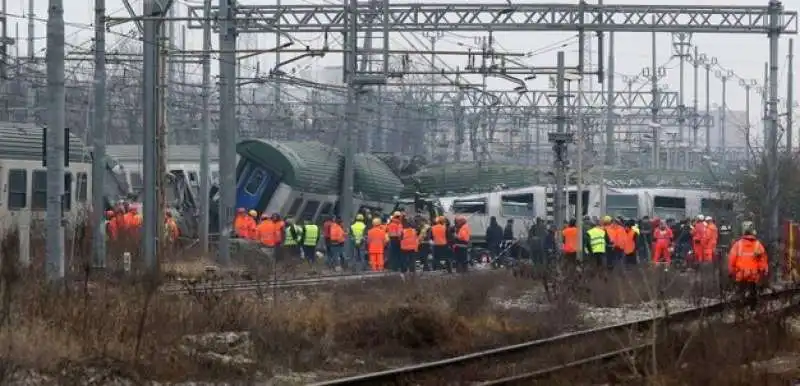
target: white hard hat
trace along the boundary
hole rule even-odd
[[[703,220],[705,219],[705,216],[701,214],[700,213],[697,217],[697,219],[702,221]]]
[[[711,221],[714,219],[710,216],[706,216],[705,219],[705,221]]]

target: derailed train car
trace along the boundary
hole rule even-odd
[[[318,221],[325,215],[339,214],[339,194],[341,190],[344,157],[337,149],[317,142],[276,141],[256,139],[248,139],[237,143],[237,152],[240,157],[236,172],[236,206],[261,213],[275,213],[308,221]],[[381,159],[371,154],[357,154],[354,161],[354,212],[366,209],[388,212],[394,209],[397,200],[403,189],[402,181]]]

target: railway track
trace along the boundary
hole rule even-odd
[[[645,319],[573,332],[542,339],[476,352],[461,356],[399,368],[316,383],[314,386],[359,385],[410,385],[443,384],[496,385],[529,384],[533,381],[553,376],[565,370],[610,361],[618,360],[652,348],[656,344],[647,331],[654,327],[675,327],[710,316],[720,316],[726,312],[740,310],[748,305],[740,300],[724,301]],[[759,297],[760,304],[771,309],[770,314],[795,312],[800,310],[800,288],[791,288],[771,291]]]

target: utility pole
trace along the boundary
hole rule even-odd
[[[579,262],[583,262],[583,234],[584,230],[583,211],[584,204],[583,199],[584,182],[583,179],[583,159],[585,144],[583,114],[583,75],[578,79],[577,94],[576,112],[575,116],[577,127],[577,177],[576,213],[575,217],[578,231],[577,250],[577,258]],[[556,230],[558,234],[564,225],[557,223]],[[613,31],[611,35],[610,41],[613,41]],[[612,67],[609,72],[614,72]],[[604,185],[604,180],[599,182]]]
[[[698,108],[699,102],[699,75],[700,61],[698,55],[699,53],[696,45],[694,48],[693,63],[693,108],[695,116],[695,119],[693,123],[693,130],[692,147],[695,148],[699,145],[698,141],[699,117],[699,112]],[[706,116],[708,113],[706,111]]]
[[[280,134],[283,136],[289,137],[288,131],[291,128],[283,127],[286,123],[283,117],[283,110],[281,107],[281,95],[282,89],[281,82],[276,81],[273,85],[273,91],[274,105],[273,112],[276,122],[276,124],[280,126],[279,129],[282,133]],[[280,30],[275,27],[275,45],[276,49],[275,54],[275,65],[274,67],[276,70],[281,63],[281,54],[280,50],[281,40]],[[281,7],[281,0],[276,0],[276,6]]]
[[[779,196],[780,188],[778,154],[778,86],[779,64],[778,52],[781,30],[780,23],[783,6],[779,0],[769,0],[769,24],[770,30],[768,34],[769,42],[769,90],[768,106],[769,120],[769,134],[766,147],[767,157],[768,183],[767,206],[770,210],[768,218],[768,231],[770,248],[772,253],[767,255],[771,258],[770,264],[773,277],[777,278],[780,267],[779,240],[780,235],[779,220],[780,207]]]
[[[566,203],[563,202],[565,193],[566,174],[566,170],[568,166],[567,151],[567,144],[572,142],[573,138],[572,133],[566,132],[566,128],[565,101],[567,97],[565,93],[564,85],[566,81],[565,72],[565,55],[563,51],[558,51],[557,56],[557,76],[556,80],[557,96],[557,115],[555,118],[557,125],[557,132],[548,134],[549,142],[553,143],[554,157],[554,171],[555,181],[554,204],[555,208],[554,219],[557,230],[563,226],[566,213]],[[560,240],[560,236],[555,239]]]
[[[787,89],[786,112],[787,116],[786,123],[787,153],[791,154],[793,147],[793,106],[794,102],[793,95],[794,87],[793,64],[793,39],[789,39],[787,67]]]
[[[607,93],[608,91],[607,104],[606,135],[606,145],[605,164],[609,166],[614,166],[616,162],[615,135],[614,137],[615,127],[615,103],[614,99],[615,91],[615,53],[614,40],[615,42],[614,32],[608,32],[608,72]],[[578,223],[582,223],[582,219],[578,219]],[[582,143],[582,139],[578,140]]]
[[[35,28],[34,26],[35,0],[29,0],[28,3],[27,28],[27,51],[28,65],[31,69],[35,64]],[[28,83],[28,89],[26,95],[26,103],[27,107],[26,112],[26,120],[30,123],[35,123],[36,113],[35,115],[36,104],[35,89],[36,85],[35,78],[32,76]],[[4,1],[4,8],[5,6],[5,0]]]
[[[733,74],[729,72],[730,73],[720,76],[722,83],[722,100],[720,118],[719,147],[720,145],[721,157],[722,161],[725,162],[726,156],[725,152],[726,148],[726,133],[727,129],[726,125],[727,111],[727,84],[729,77]]]
[[[200,239],[202,254],[207,257],[209,252],[209,233],[210,183],[209,151],[210,143],[210,99],[212,90],[210,78],[211,76],[210,56],[211,42],[211,0],[204,0],[204,18],[203,41],[202,68],[202,116],[201,137],[200,176]]]
[[[53,280],[63,279],[65,274],[64,253],[63,202],[64,182],[65,110],[66,106],[65,95],[65,32],[63,0],[49,0],[47,30],[47,46],[46,57],[48,94],[50,101],[48,108],[48,124],[46,130],[47,191],[46,232],[46,271],[48,279]],[[5,21],[3,34],[5,39]],[[6,49],[4,39],[3,50]]]
[[[747,149],[746,149],[748,156],[750,151],[750,132],[751,128],[750,115],[750,106],[751,88],[751,84],[748,84],[743,81],[742,80],[742,84],[745,90],[745,133],[746,143]]]
[[[658,87],[658,71],[656,49],[656,33],[653,31],[651,41],[652,39],[651,48],[652,55],[651,72],[651,82],[652,104],[651,110],[652,114],[653,145],[652,164],[652,169],[660,169],[660,131],[658,114],[659,112],[660,99]]]
[[[221,20],[220,43],[221,54],[219,59],[220,73],[220,118],[218,126],[220,165],[220,194],[221,192],[219,223],[220,234],[219,251],[219,259],[221,264],[226,265],[230,264],[230,238],[234,211],[236,182],[235,177],[236,167],[235,163],[236,157],[236,137],[238,129],[235,105],[236,97],[236,38],[237,32],[235,20],[236,6],[235,0],[219,0],[219,7]]]
[[[344,168],[339,216],[348,231],[352,222],[353,206],[355,140],[357,127],[358,113],[358,95],[359,88],[357,81],[358,52],[357,48],[358,42],[358,5],[357,0],[347,0],[346,19],[347,17],[345,40],[346,45],[344,58],[345,80],[347,87],[347,102],[345,116],[346,122]],[[345,243],[345,257],[353,257],[353,249],[351,243]]]
[[[764,90],[762,94],[762,102],[763,112],[762,116],[763,132],[764,149],[767,149],[768,143],[767,143],[769,136],[769,110],[768,99],[770,83],[769,82],[769,62],[764,62],[764,76],[763,78]]]
[[[678,118],[679,126],[678,136],[682,147],[683,142],[687,137],[684,132],[686,115],[685,114],[686,108],[684,100],[685,58],[688,54],[686,51],[686,47],[690,45],[691,39],[691,34],[681,32],[672,34],[673,42],[673,46],[677,48],[678,50],[677,56],[679,60],[679,100],[678,110],[679,116]],[[684,169],[688,163],[688,153],[684,152],[682,161],[675,162],[680,169]],[[679,156],[674,158],[676,158],[680,160]],[[673,40],[677,38],[677,42]]]
[[[157,112],[156,145],[155,151],[156,157],[156,177],[155,181],[157,194],[156,209],[157,213],[156,232],[156,264],[159,264],[159,257],[163,257],[165,242],[164,222],[165,210],[167,210],[165,184],[165,178],[167,171],[168,152],[167,147],[169,132],[167,112],[167,100],[171,84],[174,79],[175,61],[167,61],[173,44],[174,28],[174,21],[169,21],[166,25],[162,24],[157,33],[158,38],[157,42],[159,46],[157,92]],[[169,16],[174,13],[174,7],[170,6],[166,11]]]
[[[8,20],[8,12],[7,0],[2,0],[2,19],[0,19],[0,22],[2,22],[2,42],[0,42],[0,47],[2,58],[0,58],[0,79],[2,79],[5,85],[8,79],[8,64],[9,60],[8,51],[8,46],[10,42],[8,36],[8,30],[7,26]]]
[[[106,163],[106,132],[107,128],[106,113],[106,93],[105,12],[105,0],[95,0],[95,27],[94,90],[93,133],[92,194],[92,212],[93,236],[92,240],[93,248],[93,268],[104,269],[106,265],[106,237],[104,223],[105,195],[104,189],[105,185]],[[29,55],[33,51],[29,49]]]
[[[710,99],[711,65],[710,63],[705,63],[706,76],[705,77],[706,82],[705,99],[705,108],[706,114],[710,114]],[[709,120],[706,120],[705,127],[705,153],[710,156],[711,152],[711,125]]]

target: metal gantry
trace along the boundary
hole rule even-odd
[[[235,75],[235,38],[238,33],[280,32],[285,33],[347,33],[345,68],[349,94],[367,86],[385,84],[389,75],[388,64],[383,66],[384,77],[369,78],[362,75],[355,65],[359,54],[356,44],[359,32],[383,34],[385,40],[390,33],[424,31],[563,31],[636,32],[766,34],[770,39],[769,147],[771,164],[776,165],[777,95],[778,37],[782,34],[797,34],[797,12],[784,10],[780,2],[773,0],[766,6],[727,6],[709,7],[690,5],[591,5],[584,2],[577,4],[406,4],[383,2],[364,4],[349,0],[347,6],[333,5],[240,5],[231,0],[220,0],[220,6],[212,7],[210,21],[213,28],[221,32],[220,83],[222,87],[220,102],[223,117],[220,130],[221,174],[227,178],[222,181],[220,223],[229,229],[234,205],[235,131],[236,124],[234,92],[230,91]],[[154,47],[156,23],[168,20],[186,20],[190,28],[200,29],[209,18],[203,16],[204,6],[190,6],[188,17],[166,18],[160,13],[152,12],[154,0],[146,0],[145,15],[126,18],[111,18],[111,24],[132,20],[145,26],[145,74],[146,86],[145,121],[145,154],[155,155],[152,150],[148,151],[154,138],[153,119],[155,108],[149,102],[155,94],[156,82],[146,74],[156,74],[156,62],[151,58],[157,53]],[[664,124],[661,91],[656,89],[651,100],[652,117]],[[348,117],[352,124],[348,130],[348,138],[352,138],[357,111],[357,98],[348,98]],[[226,235],[222,234],[219,258],[226,263],[230,255]],[[564,118],[565,95],[559,93],[555,107],[557,117]],[[684,123],[687,116],[687,108],[675,108],[677,125]],[[342,208],[353,208],[345,186]],[[772,177],[769,197],[774,199],[778,182]],[[148,221],[146,229],[145,235],[152,234],[155,228]],[[777,225],[771,226],[772,237],[777,237]],[[594,101],[581,99],[579,104],[586,106]],[[347,154],[351,154],[352,146],[349,140]],[[146,205],[153,206],[154,200],[146,200]]]

